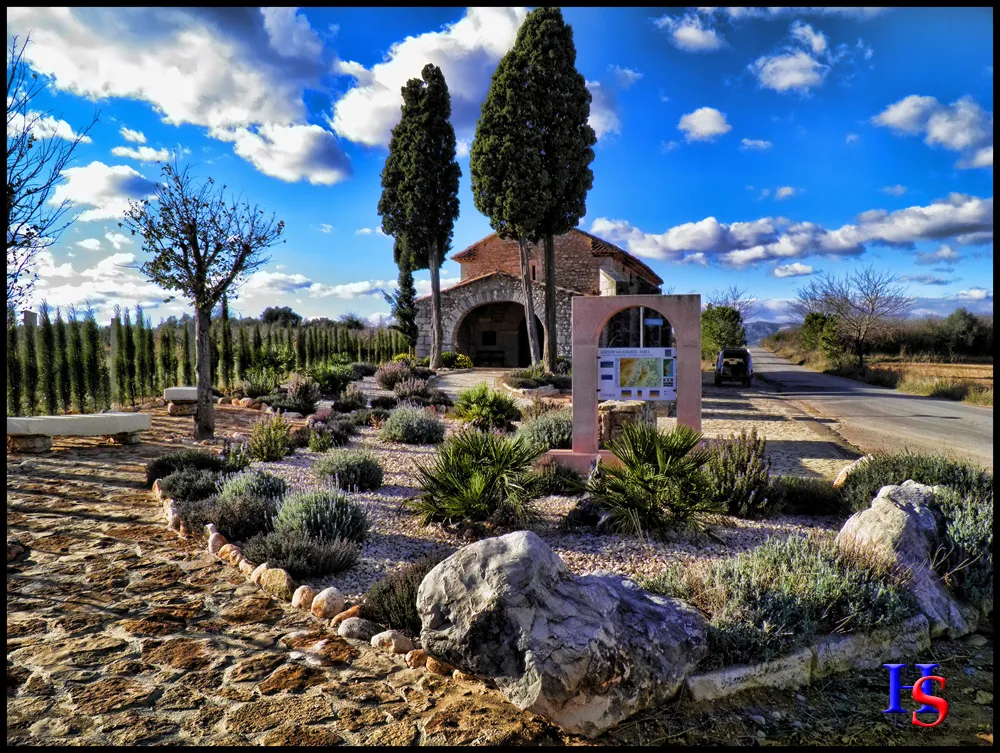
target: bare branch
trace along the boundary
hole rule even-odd
[[[707,298],[707,303],[715,307],[724,306],[735,309],[744,321],[753,316],[757,312],[756,298],[748,296],[748,288],[740,288],[735,284],[724,290],[714,290]]]

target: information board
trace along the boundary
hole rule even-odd
[[[598,398],[604,400],[676,400],[675,348],[598,348]]]

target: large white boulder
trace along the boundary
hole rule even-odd
[[[110,413],[58,416],[7,417],[7,436],[108,436],[146,431],[151,428],[151,417],[148,413]]]
[[[165,401],[172,402],[193,402],[197,401],[198,393],[197,387],[187,386],[176,386],[176,387],[165,388],[163,397]]]
[[[889,485],[882,487],[869,508],[851,516],[836,537],[835,544],[842,549],[876,554],[908,570],[910,574],[910,587],[924,615],[929,619],[931,636],[959,637],[975,630],[978,616],[977,611],[958,602],[933,570],[932,563],[939,555],[941,516],[933,505],[936,493],[936,488],[908,480],[901,485]]]
[[[522,531],[468,545],[436,566],[421,583],[416,600],[422,622],[421,645],[429,653],[478,676],[491,678],[507,699],[520,708],[542,714],[566,731],[593,737],[636,712],[670,699],[706,652],[707,623],[699,611],[679,601],[650,594],[628,580],[614,575],[575,576],[535,533]]]

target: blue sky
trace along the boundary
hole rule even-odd
[[[991,8],[913,9],[727,8],[565,8],[562,13],[574,29],[578,65],[593,95],[591,122],[599,136],[583,227],[642,257],[676,293],[703,293],[738,284],[760,300],[757,319],[783,319],[796,290],[820,272],[842,275],[865,263],[890,268],[907,281],[916,314],[949,312],[958,306],[993,313],[993,12]],[[59,116],[45,135],[56,139],[101,113],[56,195],[71,202],[77,221],[42,260],[38,296],[57,306],[91,303],[104,316],[115,303],[147,305],[155,319],[184,311],[136,272],[144,251],[116,226],[126,201],[147,196],[159,174],[154,160],[173,157],[238,190],[286,223],[285,243],[273,249],[271,262],[246,283],[233,309],[254,316],[268,305],[289,305],[306,316],[336,316],[350,310],[370,317],[389,312],[379,291],[396,284],[391,240],[380,234],[376,209],[388,137],[399,115],[399,87],[430,61],[441,66],[450,86],[463,175],[453,253],[492,231],[471,200],[467,151],[494,67],[515,38],[525,8],[30,9],[8,9],[7,36],[32,34],[26,58],[52,84],[39,105]],[[448,260],[442,270],[443,284],[457,280],[459,265]],[[417,276],[420,291],[429,289],[425,272]]]

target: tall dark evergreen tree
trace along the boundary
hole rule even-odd
[[[130,310],[126,308],[124,312],[123,333],[125,372],[125,385],[130,405],[135,405],[137,393],[136,366],[136,342],[134,336]]]
[[[18,337],[18,332],[16,324],[16,310],[12,304],[8,304],[7,313],[7,412],[8,416],[20,416],[22,411],[23,377],[22,361],[19,356]]]
[[[450,248],[454,224],[459,212],[458,188],[461,172],[455,157],[456,143],[454,129],[450,121],[451,103],[447,85],[441,70],[433,64],[424,65],[421,79],[410,79],[402,88],[403,103],[400,121],[392,132],[387,159],[382,174],[382,194],[378,208],[384,232],[396,238],[404,237],[411,256],[412,269],[429,269],[431,281],[431,344],[430,367],[437,368],[440,364],[442,329],[439,270],[445,255]]]
[[[72,404],[78,414],[84,414],[86,410],[86,400],[87,388],[85,351],[83,343],[83,325],[79,320],[75,307],[71,306],[69,310],[69,336],[68,359],[72,389]]]
[[[296,346],[295,350],[296,354],[296,366],[299,371],[306,369],[306,340],[304,327],[300,325],[297,329],[296,336]]]
[[[88,310],[85,320],[83,338],[86,367],[86,379],[87,391],[90,397],[94,413],[110,405],[110,379],[107,366],[107,356],[93,310]],[[120,330],[120,320],[116,319],[117,329]],[[115,367],[117,376],[117,361]],[[118,332],[119,338],[122,333]]]
[[[391,305],[391,312],[394,319],[393,329],[398,331],[406,338],[408,347],[412,348],[416,342],[418,331],[416,323],[416,309],[415,304],[416,294],[412,272],[412,255],[403,247],[405,242],[401,237],[396,239],[396,246],[394,252],[399,268],[398,286],[395,292],[391,294],[384,294],[385,300]]]
[[[126,350],[124,346],[125,334],[122,322],[123,315],[119,306],[115,306],[113,321],[113,330],[112,335],[115,344],[113,370],[114,380],[119,405],[124,405],[128,394],[126,356]]]
[[[149,362],[149,366],[147,372],[147,394],[151,396],[155,396],[157,391],[157,372],[155,342],[155,337],[154,330],[152,326],[151,319],[147,317],[145,330],[146,346]]]
[[[27,416],[37,415],[39,398],[38,392],[39,382],[39,374],[37,352],[36,333],[37,327],[32,324],[25,324],[22,329],[24,343],[21,354],[24,391],[24,403]]]
[[[136,393],[141,402],[147,393],[147,371],[153,363],[147,352],[147,341],[144,329],[144,314],[141,304],[136,304],[136,321],[133,333],[135,357]]]
[[[261,362],[263,347],[263,342],[259,325],[255,323],[254,326],[252,342],[252,362],[255,367],[259,367]]]
[[[55,360],[56,384],[60,407],[63,412],[70,410],[72,403],[72,390],[68,346],[67,325],[61,314],[61,309],[57,308],[57,313],[54,326],[55,330]]]
[[[159,360],[162,383],[165,389],[176,385],[176,367],[174,363],[175,346],[173,342],[173,327],[169,324],[160,326],[159,341]]]
[[[251,366],[252,360],[252,356],[245,326],[240,326],[238,337],[236,359],[236,366],[239,378],[242,379],[246,378],[247,373]]]
[[[183,328],[182,347],[182,375],[185,386],[194,386],[195,377],[191,346],[190,329],[186,324]]]
[[[593,149],[597,136],[589,123],[591,96],[584,77],[576,68],[576,53],[572,28],[565,22],[559,7],[541,7],[530,12],[520,28],[514,48],[519,56],[526,85],[521,96],[530,101],[531,126],[541,133],[542,169],[537,177],[538,190],[534,195],[543,202],[541,222],[538,229],[544,241],[545,307],[545,368],[551,372],[555,369],[557,350],[556,297],[554,237],[575,228],[586,213],[586,197],[593,184],[593,173],[590,166],[595,157]]]
[[[222,310],[220,324],[221,329],[220,346],[220,370],[224,387],[228,392],[233,388],[234,364],[231,322],[229,316],[228,297],[224,296],[222,300]]]
[[[476,208],[489,218],[491,225],[501,239],[517,239],[519,246],[522,284],[525,302],[526,328],[531,364],[539,363],[539,351],[536,331],[528,243],[537,243],[541,236],[541,227],[548,201],[546,194],[548,179],[544,172],[544,138],[541,130],[533,127],[533,120],[537,115],[534,97],[528,95],[531,88],[531,60],[525,49],[525,24],[521,26],[513,48],[506,53],[497,66],[478,123],[470,154],[470,167],[473,197]]]
[[[41,323],[39,334],[40,343],[39,356],[39,367],[42,405],[46,415],[56,415],[58,411],[58,394],[56,380],[55,357],[55,334],[48,304],[43,301],[40,307]]]

